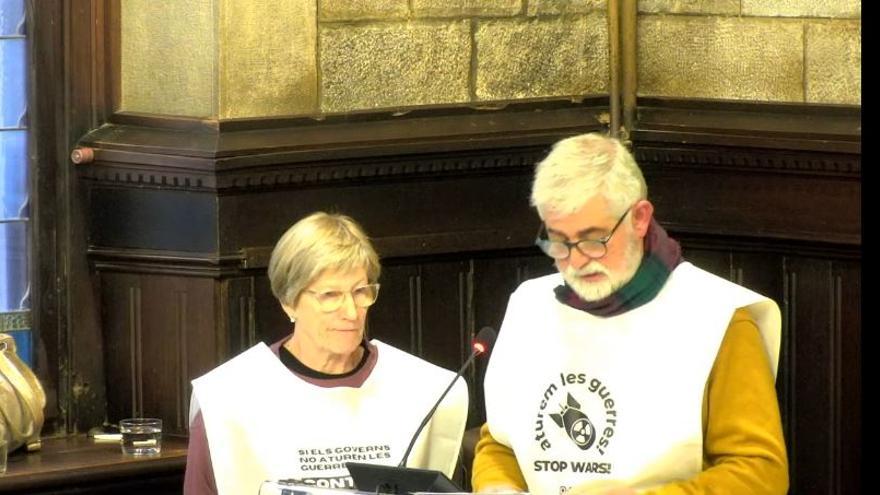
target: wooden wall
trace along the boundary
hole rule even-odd
[[[77,169],[87,194],[88,256],[99,295],[103,351],[108,416],[112,421],[131,414],[160,415],[177,432],[185,433],[191,380],[261,339],[270,343],[290,331],[270,291],[264,269],[273,243],[292,222],[315,209],[339,211],[356,217],[374,239],[383,260],[382,293],[368,320],[369,334],[454,370],[464,361],[471,335],[485,325],[499,327],[508,296],[521,280],[553,271],[552,263],[531,245],[539,222],[527,203],[533,164],[561,137],[600,128],[596,116],[604,110],[595,101],[547,108],[511,107],[501,112],[432,113],[393,119],[296,124],[270,129],[169,130],[144,121],[112,124],[90,133],[80,144],[94,149],[96,160]],[[686,257],[697,265],[772,297],[782,307],[784,323],[778,388],[792,471],[792,493],[859,493],[861,452],[860,136],[852,110],[644,100],[632,140],[660,220],[682,242]],[[483,421],[480,366],[468,374],[473,398],[469,426]]]

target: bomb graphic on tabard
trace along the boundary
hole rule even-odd
[[[568,392],[567,397],[567,403],[561,406],[560,413],[551,413],[549,416],[556,424],[564,430],[569,437],[580,449],[585,450],[589,449],[595,441],[595,427],[584,412],[580,411],[580,405]]]

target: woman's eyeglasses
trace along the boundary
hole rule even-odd
[[[313,296],[318,303],[321,311],[330,312],[338,310],[344,303],[347,295],[350,295],[355,306],[362,308],[369,307],[377,300],[380,284],[376,283],[359,286],[350,291],[328,290],[319,291],[307,289],[303,290]]]

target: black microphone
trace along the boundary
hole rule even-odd
[[[485,353],[491,349],[496,339],[497,335],[494,329],[488,326],[483,326],[475,337],[472,343],[472,352],[458,371],[453,379],[420,424],[412,438],[398,466],[399,467],[405,467],[409,455],[418,437],[423,429],[427,424],[442,401],[468,366],[470,365],[477,356]]]
[[[408,468],[405,464],[418,436],[431,418],[439,405],[474,358],[489,351],[496,338],[496,333],[491,327],[483,327],[478,333],[472,344],[473,351],[435,404],[418,427],[398,466],[392,466],[354,462],[345,462],[357,490],[361,492],[379,494],[406,494],[414,492],[459,493],[463,491],[442,472],[428,469]]]

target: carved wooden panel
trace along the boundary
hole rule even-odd
[[[190,380],[214,367],[218,361],[214,306],[214,281],[210,279],[143,274],[106,272],[101,274],[102,319],[105,343],[105,360],[108,376],[114,377],[107,382],[108,418],[114,422],[126,417],[137,416],[162,417],[165,422],[165,429],[170,433],[187,431],[191,389]]]

